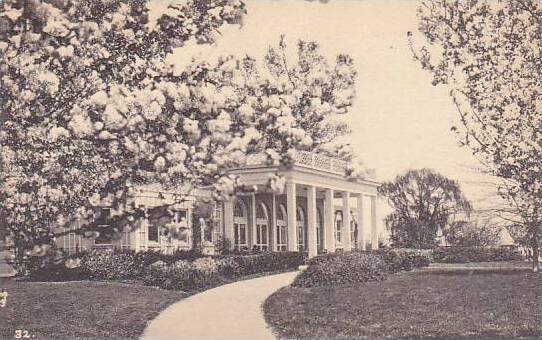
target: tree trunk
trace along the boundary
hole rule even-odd
[[[533,268],[533,272],[537,273],[539,270],[539,257],[540,253],[539,242],[537,235],[536,234],[533,238],[532,250],[532,258]]]

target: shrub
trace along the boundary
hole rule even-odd
[[[155,262],[146,267],[143,277],[143,281],[146,285],[157,286],[166,289],[170,289],[188,291],[196,291],[211,287],[232,279],[264,272],[279,271],[290,269],[296,269],[300,264],[304,263],[305,254],[295,252],[286,252],[282,253],[262,253],[251,255],[235,255],[197,258],[193,261],[179,260],[171,264],[165,262],[160,260]]]
[[[295,278],[293,286],[302,287],[329,286],[329,285],[358,283],[370,281],[377,281],[384,280],[387,275],[388,269],[387,265],[382,256],[356,252],[351,253],[335,254],[328,254],[314,258],[310,261],[307,269]]]
[[[425,267],[429,265],[431,261],[428,255],[427,255],[422,251],[402,249],[379,249],[374,251],[371,253],[381,256],[386,263],[388,267],[388,271],[391,273],[395,273],[401,271],[409,271],[418,268]]]
[[[144,263],[136,253],[125,251],[119,252],[108,250],[94,250],[82,256],[80,267],[83,272],[87,274],[88,278],[102,280],[116,280],[135,279],[140,277],[145,267]]]
[[[489,248],[481,247],[441,247],[433,249],[433,257],[435,262],[448,263],[486,262],[501,261],[510,261],[522,259],[522,255],[517,249],[508,247],[493,247]]]
[[[229,258],[237,264],[237,275],[244,276],[266,272],[281,271],[291,269],[296,269],[305,262],[306,257],[306,253],[294,252],[265,252],[251,255],[232,255],[223,258]]]
[[[216,261],[218,271],[220,276],[224,277],[229,279],[241,276],[241,267],[233,257],[225,257],[221,258],[217,258]]]

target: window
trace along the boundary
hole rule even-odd
[[[276,233],[277,251],[287,251],[287,233],[286,220],[287,216],[285,207],[281,204],[277,210]]]
[[[111,208],[101,208],[99,217],[97,218],[96,222],[99,232],[99,236],[94,239],[94,243],[98,245],[110,245],[112,242],[112,237],[110,228]]]
[[[148,241],[157,242],[159,241],[159,235],[158,226],[149,224],[148,227]]]
[[[258,249],[263,251],[268,250],[268,235],[269,217],[267,207],[262,201],[256,208],[256,246]]]
[[[212,242],[215,242],[220,239],[221,234],[222,220],[222,207],[221,203],[217,202],[215,202],[215,208],[213,212],[213,222],[214,220],[213,227],[213,231]]]
[[[297,234],[298,250],[300,251],[304,251],[306,247],[305,242],[305,218],[303,209],[301,207],[297,207],[296,211],[297,225]]]
[[[234,247],[238,250],[248,249],[247,236],[247,226],[248,220],[247,215],[247,210],[246,206],[242,200],[238,199],[234,207]]]
[[[170,228],[170,223],[177,223],[181,222],[185,227],[189,227],[186,222],[187,218],[187,210],[179,210],[172,212],[168,210],[168,207],[164,206],[158,206],[160,207],[155,207],[149,210],[149,214],[147,232],[147,240],[150,242],[160,243],[162,236],[168,237],[167,241],[169,242],[173,238],[179,238],[179,233],[183,231],[174,228]],[[183,240],[187,242],[189,240]]]
[[[335,232],[335,238],[337,243],[342,243],[342,234],[343,222],[343,218],[342,211],[338,210],[335,214],[335,227],[336,225]]]
[[[80,220],[77,218],[77,222],[66,228],[63,230],[68,231],[69,229],[69,233],[62,236],[62,249],[66,251],[70,254],[77,253],[82,250],[81,247],[82,236],[76,233],[80,227]]]

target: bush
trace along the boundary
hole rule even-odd
[[[388,271],[391,273],[395,273],[401,271],[409,271],[418,268],[427,267],[431,262],[430,258],[422,251],[402,249],[379,249],[372,252],[374,254],[381,256],[386,263],[388,267]]]
[[[236,255],[209,257],[199,258],[193,261],[179,260],[172,264],[169,264],[163,261],[158,261],[148,266],[143,276],[143,281],[146,285],[157,286],[166,289],[170,289],[188,291],[196,291],[211,287],[227,281],[241,277],[260,273],[293,269],[304,263],[305,258],[305,254],[294,252],[286,252],[282,253],[262,253],[251,255]]]
[[[435,262],[448,263],[488,262],[499,261],[513,261],[522,259],[522,255],[517,249],[508,247],[493,247],[489,248],[481,247],[441,247],[433,249],[433,258]]]
[[[82,256],[81,261],[80,268],[82,272],[86,273],[88,278],[102,280],[118,280],[135,279],[141,276],[145,267],[145,263],[143,260],[142,256],[133,252],[119,252],[108,250],[94,250]]]
[[[294,252],[264,252],[248,255],[232,255],[218,257],[224,261],[221,268],[222,272],[229,271],[233,273],[237,276],[246,276],[266,272],[281,271],[291,269],[296,269],[301,265],[305,263],[306,253]]]
[[[314,258],[310,261],[307,269],[295,278],[293,286],[302,287],[307,287],[326,286],[340,284],[348,284],[365,282],[370,281],[380,281],[386,279],[388,267],[382,256],[357,252],[352,253],[334,254],[328,254]]]
[[[69,267],[65,264],[71,261],[76,261],[76,259],[69,258],[58,262],[54,262],[48,263],[42,267],[34,266],[36,267],[30,267],[28,279],[35,281],[71,281],[87,279],[89,275],[79,267]]]

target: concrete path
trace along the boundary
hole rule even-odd
[[[262,305],[266,298],[278,289],[291,283],[299,272],[289,272],[280,274],[236,282],[205,291],[178,302],[170,306],[149,323],[143,335],[143,339],[269,339],[276,339],[267,326],[263,316]]]

